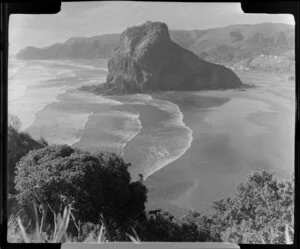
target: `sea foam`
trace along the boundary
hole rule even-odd
[[[47,105],[55,101],[57,96],[65,92],[63,87],[51,87],[51,90],[47,91],[44,89],[40,88],[41,82],[49,80],[53,78],[53,75],[48,72],[44,67],[30,62],[24,63],[15,62],[14,68],[15,67],[19,69],[13,71],[15,75],[11,75],[8,84],[8,112],[13,115],[15,115],[20,118],[22,126],[20,130],[25,130],[33,123],[35,118],[35,114],[42,109]]]
[[[125,111],[121,111],[115,110],[116,111],[111,111],[97,114],[104,118],[114,119],[119,120],[120,124],[120,126],[113,128],[115,127],[106,127],[108,128],[101,130],[104,132],[113,136],[117,137],[119,142],[117,143],[118,145],[119,151],[121,155],[124,155],[124,149],[128,142],[129,142],[141,131],[142,127],[142,125],[140,119],[139,120],[140,114],[138,113],[133,113]]]
[[[190,147],[193,140],[193,131],[185,124],[183,120],[184,116],[179,107],[179,106],[172,102],[164,100],[152,100],[149,104],[156,107],[161,110],[165,111],[171,114],[171,118],[167,121],[162,122],[163,126],[167,130],[171,128],[179,128],[178,132],[174,132],[177,133],[181,133],[180,138],[180,140],[170,139],[170,144],[167,144],[167,146],[158,146],[154,149],[153,147],[152,150],[156,150],[156,156],[155,160],[149,163],[149,170],[145,174],[144,178],[147,179],[151,175],[162,168],[174,161],[180,158]],[[180,145],[174,147],[174,143],[178,142],[178,140]],[[166,131],[166,134],[171,134],[171,131]],[[173,132],[172,136],[177,137]]]
[[[44,63],[47,63],[48,65],[51,64],[56,64],[69,66],[82,68],[96,70],[94,69],[99,69],[99,67],[90,65],[86,65],[81,63],[74,63],[74,61],[70,60],[34,60],[37,61]],[[107,68],[103,68],[104,71]]]
[[[170,101],[155,99],[148,95],[144,94],[139,94],[131,96],[132,101],[131,104],[136,104],[149,105],[167,113],[167,119],[157,123],[154,127],[150,127],[142,132],[135,150],[137,154],[142,154],[142,160],[138,166],[136,167],[143,171],[144,179],[146,179],[151,175],[182,156],[190,147],[193,139],[193,131],[184,123],[183,119],[184,117],[178,105]]]
[[[122,102],[112,99],[108,97],[104,97],[100,95],[96,95],[92,93],[81,91],[77,91],[72,94],[72,95],[79,99],[81,99],[82,102],[89,103],[106,104],[114,106],[114,105],[118,106],[119,105],[124,105]]]

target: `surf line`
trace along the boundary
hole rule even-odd
[[[156,162],[154,161],[152,165],[145,168],[145,171],[150,170],[147,172],[143,172],[144,174],[140,173],[139,176],[143,175],[143,182],[150,176],[159,170],[163,168],[183,156],[186,152],[191,146],[193,139],[193,130],[185,124],[183,120],[184,116],[178,105],[170,101],[166,100],[155,99],[150,96],[144,95],[139,95],[138,98],[140,102],[142,97],[143,104],[152,106],[158,109],[166,112],[171,114],[171,122],[167,122],[164,128],[168,129],[168,127],[172,128],[173,127],[181,127],[185,129],[186,133],[186,137],[185,146],[178,151],[175,155],[170,155],[168,147],[166,150],[168,152],[164,158],[159,158]]]

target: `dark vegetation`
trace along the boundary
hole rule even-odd
[[[36,203],[43,213],[51,212],[50,220],[54,220],[52,216],[63,212],[64,207],[71,205],[74,221],[82,223],[88,222],[97,223],[102,219],[107,229],[109,228],[109,235],[118,238],[114,231],[121,229],[129,222],[133,219],[139,219],[143,214],[145,208],[146,196],[146,189],[140,182],[131,182],[130,176],[127,170],[128,165],[118,156],[110,153],[93,155],[87,152],[82,152],[67,146],[49,146],[38,150],[32,151],[17,164],[16,188],[18,192],[17,199],[20,206],[24,207],[27,203],[32,202]]]
[[[211,213],[205,215],[194,211],[187,211],[185,215],[177,218],[167,211],[161,210],[146,211],[145,206],[147,199],[147,190],[141,181],[132,182],[128,170],[129,164],[113,153],[108,153],[91,154],[65,145],[49,146],[44,142],[39,142],[10,126],[9,131],[9,141],[10,151],[8,155],[9,180],[12,185],[14,176],[11,172],[16,172],[15,182],[16,202],[8,224],[8,240],[21,242],[32,241],[38,242],[87,241],[91,242],[100,241],[128,241],[136,239],[143,241],[228,241],[240,243],[292,243],[293,230],[294,198],[294,179],[281,179],[266,171],[256,171],[249,175],[247,181],[238,185],[236,192],[230,197],[219,200],[212,203]],[[34,204],[35,209],[30,208]]]
[[[18,131],[19,127],[19,123],[15,123],[8,126],[8,158],[7,156],[8,162],[8,188],[9,194],[15,194],[14,182],[15,174],[15,166],[18,161],[30,151],[33,150],[39,149],[45,146],[47,146],[47,142],[43,139],[39,141],[34,140],[28,133]]]

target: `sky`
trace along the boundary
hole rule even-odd
[[[294,16],[286,14],[244,14],[239,3],[210,3],[148,2],[105,1],[103,2],[66,2],[62,3],[61,10],[58,14],[52,15],[35,15],[15,14],[10,16],[9,31],[9,53],[14,54],[27,46],[42,47],[48,46],[57,42],[61,43],[72,37],[78,37],[83,36],[87,37],[101,34],[120,33],[128,27],[139,25],[147,21],[161,21],[166,23],[170,29],[181,29],[186,30],[215,28],[216,27],[222,27],[234,24],[253,24],[266,22],[285,23],[294,25]]]

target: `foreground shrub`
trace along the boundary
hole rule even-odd
[[[34,219],[30,221],[35,224],[34,229],[28,229],[28,226],[24,226],[24,221],[20,217],[20,213],[15,215],[11,215],[8,222],[8,226],[7,241],[10,243],[66,243],[75,242],[94,243],[98,243],[109,242],[105,236],[104,232],[105,228],[104,228],[103,224],[94,224],[89,222],[85,223],[79,223],[80,230],[80,234],[76,236],[70,236],[67,231],[70,224],[71,217],[73,216],[70,208],[66,207],[61,215],[59,212],[55,217],[54,224],[55,224],[54,229],[46,229],[46,231],[42,231],[42,222],[43,218],[36,211]],[[136,234],[134,230],[134,235],[127,234],[128,240],[134,242],[139,242],[138,236]],[[36,205],[33,205],[33,209],[37,210]]]
[[[57,214],[54,221],[55,225],[55,228],[49,231],[49,227],[46,231],[43,231],[41,226],[42,224],[38,221],[40,220],[36,211],[35,222],[32,220],[35,225],[34,229],[28,230],[28,226],[24,226],[24,220],[20,218],[20,212],[16,215],[11,215],[9,219],[7,232],[7,241],[10,243],[56,243],[71,242],[71,238],[67,235],[67,230],[69,223],[71,213],[69,208],[65,208],[63,214]],[[35,211],[37,206],[34,206]]]
[[[206,238],[201,233],[198,229],[195,223],[184,220],[176,217],[171,214],[167,211],[163,210],[153,210],[147,212],[146,216],[146,220],[138,224],[134,227],[139,237],[143,241],[153,241],[176,242],[187,242],[202,241],[206,241]]]
[[[225,198],[218,201],[214,202],[213,207],[214,211],[211,216],[213,223],[211,229],[213,234],[220,234],[222,240],[238,243],[276,243],[282,244],[287,243],[286,227],[293,228],[294,224],[294,179],[281,179],[272,174],[265,171],[254,171],[248,178],[246,182],[239,185],[235,194],[232,198]],[[288,229],[288,233],[292,234],[291,229]]]
[[[19,204],[24,207],[32,202],[37,203],[39,208],[46,218],[50,210],[50,219],[48,215],[47,223],[51,223],[52,219],[57,213],[61,213],[65,207],[71,206],[73,217],[71,217],[75,227],[78,229],[78,225],[75,220],[82,223],[89,222],[96,224],[104,224],[107,234],[109,240],[114,240],[116,233],[114,228],[126,226],[128,221],[136,218],[144,213],[147,189],[140,183],[129,182],[131,181],[127,168],[131,165],[124,162],[123,159],[112,153],[101,153],[97,155],[92,155],[89,153],[74,149],[68,146],[49,146],[38,150],[32,151],[17,164],[16,187],[18,192],[17,197]]]
[[[7,162],[8,178],[8,193],[12,195],[16,194],[15,193],[15,188],[14,184],[16,165],[17,162],[30,151],[33,150],[39,149],[45,147],[46,143],[43,139],[43,143],[40,142],[35,140],[28,134],[23,132],[19,132],[16,128],[9,124],[8,129],[8,141],[7,148],[8,146],[7,156],[8,164]],[[14,126],[18,127],[18,125],[14,123]]]
[[[189,224],[191,224],[197,227],[198,233],[199,241],[205,241],[222,242],[221,236],[217,231],[215,234],[213,228],[214,220],[210,217],[202,214],[196,211],[187,211],[181,218],[182,222]]]

